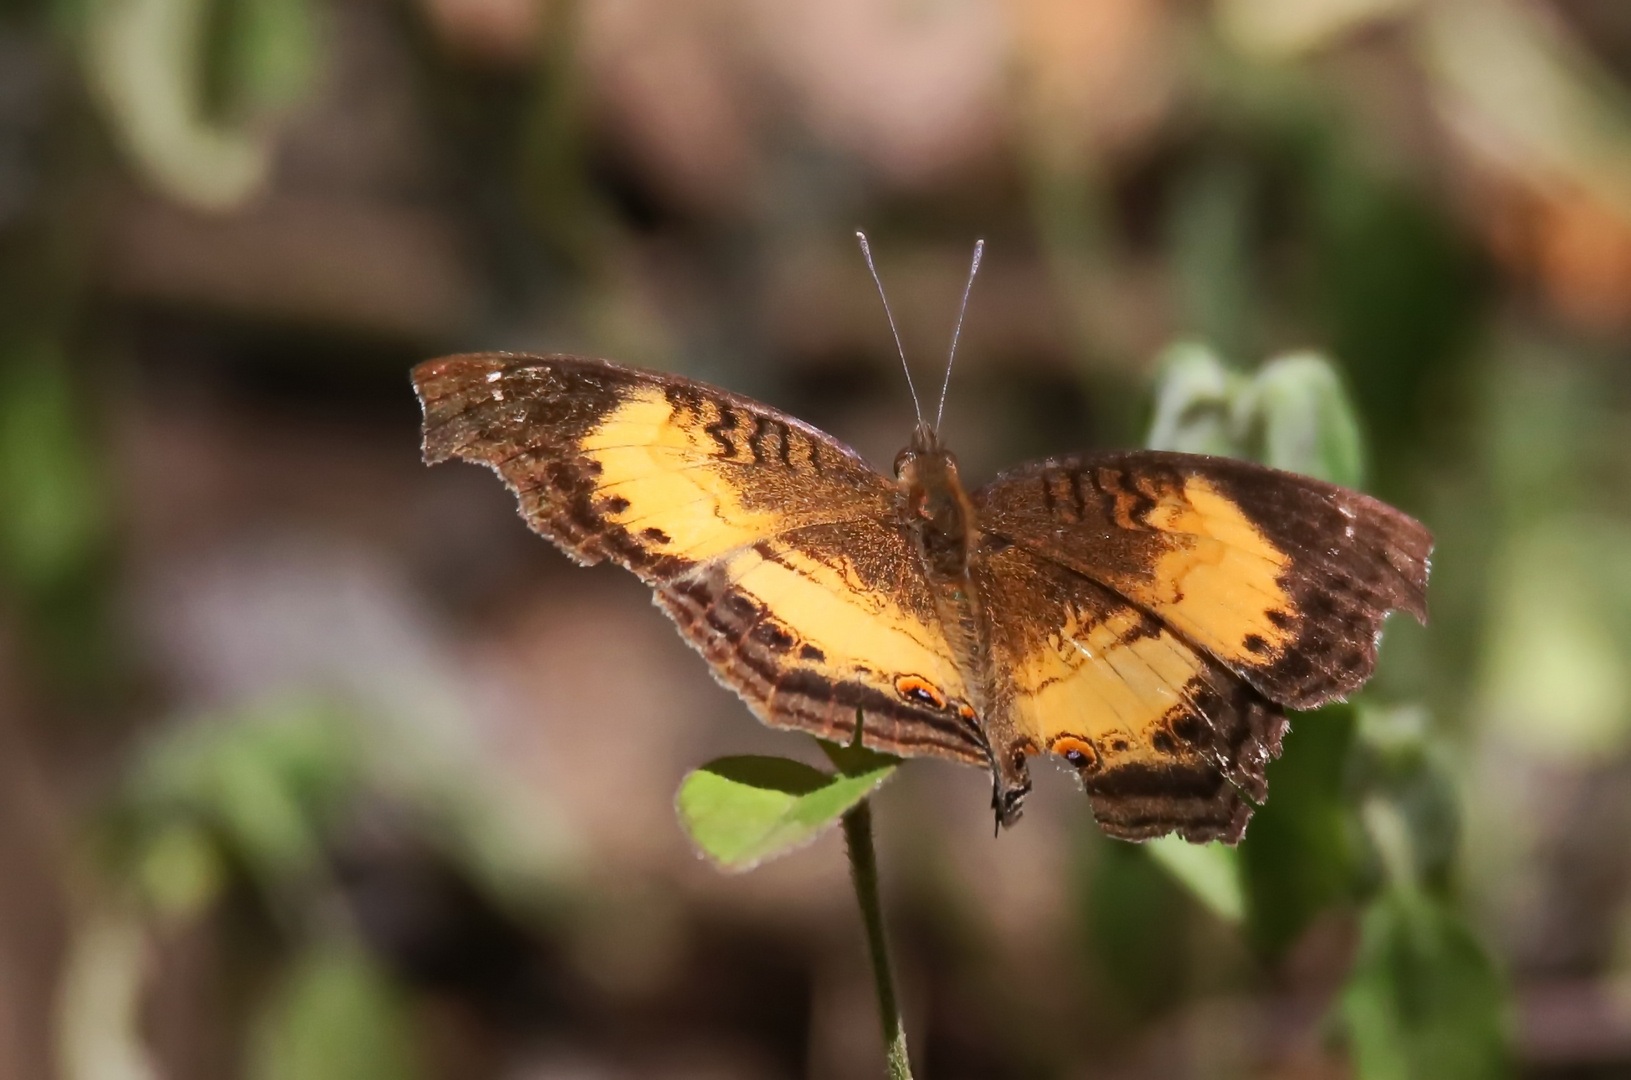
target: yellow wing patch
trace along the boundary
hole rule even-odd
[[[584,438],[580,452],[600,468],[594,489],[602,498],[602,516],[638,537],[655,551],[696,561],[707,560],[797,524],[769,506],[748,506],[743,480],[730,463],[719,460],[719,447],[708,435],[703,417],[679,415],[658,386],[638,387]]]
[[[726,576],[744,594],[770,612],[824,657],[813,666],[832,679],[869,676],[903,696],[944,708],[948,702],[965,702],[968,694],[942,630],[863,579],[855,563],[841,554],[818,559],[783,540],[733,554],[726,562]]]
[[[1152,607],[1171,624],[1226,662],[1259,663],[1266,652],[1277,652],[1293,635],[1270,616],[1293,608],[1292,598],[1279,581],[1289,558],[1246,518],[1239,506],[1216,490],[1205,478],[1193,476],[1186,479],[1180,494],[1161,498],[1146,518],[1147,524],[1179,539],[1179,545],[1159,557],[1147,585],[1124,590],[1129,599]]]
[[[1012,676],[1020,728],[1032,735],[1039,748],[1056,752],[1054,742],[1063,736],[1088,739],[1108,752],[1127,754],[1149,749],[1151,736],[1170,715],[1186,705],[1185,686],[1204,671],[1204,661],[1163,628],[1151,632],[1138,612],[1125,607],[1099,620],[1081,609],[1071,611],[1065,624],[1017,662]]]
[[[939,756],[976,764],[988,764],[988,746],[921,575],[901,532],[875,520],[859,520],[803,528],[731,553],[694,570],[658,590],[658,600],[693,645],[711,662],[717,679],[738,692],[760,718],[771,726],[802,729],[835,742],[851,739],[859,716],[867,746],[895,754]]]

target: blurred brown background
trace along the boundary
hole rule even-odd
[[[987,776],[931,762],[906,767],[877,800],[885,897],[921,1077],[1607,1077],[1631,1074],[1631,4],[1603,0],[11,0],[0,8],[0,1077],[85,1079],[881,1077],[872,989],[837,838],[736,878],[699,861],[673,819],[672,794],[686,770],[726,752],[813,755],[808,741],[763,730],[706,672],[626,573],[576,569],[521,524],[510,497],[484,469],[421,466],[410,365],[467,348],[583,352],[708,379],[796,412],[886,466],[910,429],[910,400],[852,232],[868,229],[920,383],[936,382],[973,238],[986,239],[944,427],[975,483],[1031,455],[1144,441],[1163,349],[1199,340],[1243,373],[1287,348],[1321,349],[1339,365],[1368,447],[1367,487],[1425,520],[1438,535],[1430,630],[1392,622],[1380,674],[1360,710],[1298,720],[1288,744],[1281,824],[1247,840],[1249,912],[1219,915],[1142,849],[1102,840],[1070,778],[1047,768],[1023,824],[992,841]],[[1367,723],[1365,708],[1403,731],[1438,786],[1412,787],[1425,887],[1468,937],[1380,959],[1360,948],[1380,880],[1361,843],[1346,855],[1355,799],[1307,829],[1295,808],[1350,797]],[[1432,1068],[1482,1040],[1504,1064]]]

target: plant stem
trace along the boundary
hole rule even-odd
[[[874,974],[886,1051],[887,1070],[890,1080],[912,1080],[904,1029],[895,995],[879,898],[878,877],[872,834],[870,800],[864,800],[842,816],[842,821],[853,881],[863,920]]]

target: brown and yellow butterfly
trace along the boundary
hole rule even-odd
[[[1308,478],[1229,459],[1149,451],[1068,455],[1023,466],[968,494],[935,431],[921,422],[887,478],[834,438],[771,407],[698,382],[581,357],[475,354],[429,361],[412,372],[424,412],[424,456],[431,464],[456,457],[492,466],[517,495],[527,523],[585,565],[609,559],[635,572],[715,672],[767,724],[846,742],[860,723],[864,745],[899,756],[938,756],[990,768],[998,817],[1011,825],[1030,786],[1027,756],[1052,752],[1076,767],[1105,831],[1132,840],[1176,832],[1188,839],[1237,841],[1266,789],[1265,772],[1287,726],[1281,707],[1308,709],[1356,690],[1372,673],[1385,614],[1400,608],[1423,620],[1431,536],[1417,521],[1368,496]]]

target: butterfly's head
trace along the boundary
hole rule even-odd
[[[975,537],[974,509],[960,481],[955,456],[940,447],[932,429],[920,424],[910,443],[896,458],[895,467],[905,522],[914,534],[921,554],[935,574],[957,576],[966,573],[968,555]]]
[[[959,478],[956,458],[950,451],[942,448],[934,431],[926,425],[919,424],[909,444],[895,458],[894,471],[907,502],[909,518],[932,528],[952,534],[966,533],[972,522],[972,510]]]
[[[937,455],[951,456],[940,445],[937,432],[926,423],[919,422],[914,429],[908,445],[900,451],[895,462],[895,470],[897,477],[903,476],[903,468],[909,459],[915,459]]]

